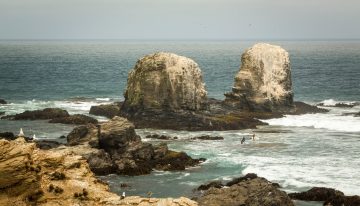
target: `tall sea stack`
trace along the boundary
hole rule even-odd
[[[225,94],[226,98],[224,102],[234,105],[243,109],[247,109],[253,111],[290,111],[293,107],[293,97],[291,77],[291,67],[288,52],[279,46],[272,45],[264,43],[258,43],[245,51],[241,58],[241,67],[239,71],[236,75],[232,92]]]
[[[170,111],[188,110],[193,111],[206,109],[207,105],[207,93],[205,89],[205,85],[202,79],[202,74],[198,64],[189,58],[170,53],[159,52],[157,53],[148,55],[140,59],[129,73],[126,92],[125,93],[125,101],[121,110],[131,113],[141,111],[153,110]]]

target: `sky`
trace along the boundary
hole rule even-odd
[[[360,0],[226,0],[0,0],[0,39],[160,39],[230,39],[360,39]]]

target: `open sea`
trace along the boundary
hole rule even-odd
[[[286,192],[303,191],[315,186],[333,187],[349,195],[360,195],[360,118],[347,113],[360,112],[360,104],[352,108],[341,108],[329,107],[330,112],[325,114],[314,114],[287,116],[283,118],[266,120],[269,125],[252,130],[213,132],[194,132],[145,129],[136,131],[143,137],[148,134],[159,133],[180,137],[178,140],[167,141],[170,148],[187,152],[194,157],[204,157],[209,159],[200,166],[180,172],[167,172],[155,171],[149,175],[134,177],[127,177],[112,175],[100,177],[110,183],[112,190],[119,193],[126,191],[128,195],[144,195],[151,190],[154,197],[167,197],[192,196],[194,187],[213,180],[229,180],[247,173],[255,173],[280,184]],[[87,114],[91,106],[123,100],[123,96],[129,71],[141,56],[159,51],[171,52],[192,58],[201,66],[209,97],[224,99],[223,93],[231,90],[234,77],[240,66],[240,58],[245,49],[253,45],[256,41],[0,41],[0,97],[11,104],[0,105],[0,111],[7,115],[49,107],[56,107],[65,109],[72,113]],[[295,100],[314,104],[322,102],[327,106],[340,102],[349,104],[360,103],[360,41],[268,41],[268,43],[280,45],[290,53]],[[0,132],[10,131],[17,133],[22,126],[26,135],[36,134],[39,138],[54,139],[71,131],[73,126],[58,124],[50,124],[45,121],[14,121],[0,120]],[[205,141],[189,140],[191,137],[204,134],[224,136],[224,141]],[[241,138],[254,133],[259,138],[256,142],[248,141],[241,146]],[[131,187],[124,189],[120,187],[120,183],[128,183]],[[153,143],[159,143],[153,140],[143,140]],[[98,117],[102,122],[107,119]]]

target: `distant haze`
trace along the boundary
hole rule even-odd
[[[0,39],[353,39],[360,38],[360,0],[236,0],[0,0]]]

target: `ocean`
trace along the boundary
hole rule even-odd
[[[270,125],[251,130],[212,132],[195,132],[143,129],[136,132],[143,137],[147,134],[160,133],[179,137],[178,140],[167,141],[171,149],[184,151],[195,157],[204,157],[209,159],[200,166],[180,172],[167,172],[155,171],[149,175],[134,177],[125,177],[114,175],[100,177],[109,182],[112,190],[119,193],[126,191],[128,195],[146,195],[150,190],[154,197],[168,197],[191,196],[195,187],[213,180],[227,180],[252,172],[278,183],[288,192],[303,191],[315,186],[333,187],[349,195],[360,195],[360,118],[345,113],[360,112],[360,105],[350,108],[341,108],[329,107],[330,112],[325,114],[290,115],[279,119],[264,120]],[[65,109],[72,113],[87,114],[91,106],[123,100],[123,96],[129,71],[142,56],[159,51],[173,52],[194,59],[202,70],[209,97],[224,99],[223,93],[231,90],[234,76],[239,69],[241,53],[258,41],[94,41],[77,41],[0,41],[0,97],[11,103],[7,105],[0,105],[0,112],[12,114],[49,107],[56,107]],[[296,101],[303,101],[311,104],[322,103],[326,105],[333,105],[340,102],[348,104],[360,103],[360,41],[266,41],[284,47],[290,54],[292,69],[293,88]],[[17,133],[21,126],[26,135],[36,134],[40,138],[54,139],[71,131],[73,126],[58,124],[50,124],[45,121],[14,121],[0,120],[0,132],[9,131]],[[224,136],[225,140],[208,142],[188,139],[203,134]],[[259,139],[254,142],[248,140],[244,146],[240,144],[241,138],[254,133]],[[125,189],[119,187],[120,183],[128,183],[131,187]],[[152,143],[159,141],[143,139]],[[101,122],[107,119],[97,117]]]

